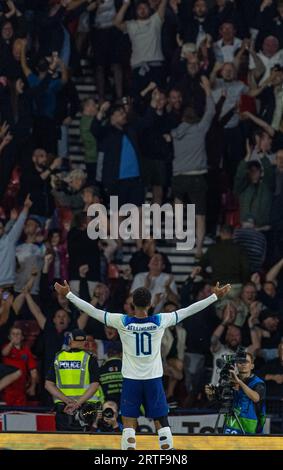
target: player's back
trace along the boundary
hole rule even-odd
[[[106,314],[106,324],[115,328],[119,331],[120,336],[123,347],[122,374],[124,378],[140,380],[147,380],[163,376],[163,371],[161,355],[161,342],[164,331],[166,327],[176,324],[177,320],[176,314],[172,312],[167,314],[157,314],[143,318],[131,317],[126,315]]]

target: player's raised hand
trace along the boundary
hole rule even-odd
[[[55,289],[58,294],[65,296],[70,292],[70,288],[66,280],[64,280],[64,285],[62,285],[56,282],[54,286]]]
[[[216,285],[216,286],[212,288],[212,292],[219,298],[217,299],[224,297],[231,289],[231,285],[229,284],[224,285],[226,286],[220,287],[220,285],[218,281]]]

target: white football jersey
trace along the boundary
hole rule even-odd
[[[123,314],[105,312],[82,300],[71,292],[69,292],[66,297],[79,309],[107,326],[117,329],[120,335],[123,348],[122,373],[123,377],[136,380],[146,380],[161,377],[163,376],[163,371],[161,355],[161,342],[164,331],[167,327],[174,326],[188,317],[195,314],[217,301],[217,296],[214,294],[185,308],[179,309],[175,312],[155,314],[144,318],[131,317]]]
[[[157,314],[148,317],[142,318],[131,317],[127,315],[119,314],[113,314],[106,312],[104,319],[106,325],[117,329],[120,335],[123,348],[122,371],[123,377],[138,380],[146,380],[161,377],[163,376],[163,369],[161,355],[161,342],[165,329],[170,326],[176,325],[178,321],[178,317],[176,312]]]

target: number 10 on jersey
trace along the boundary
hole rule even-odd
[[[152,338],[150,333],[145,332],[141,333],[134,332],[133,334],[136,335],[136,354],[137,356],[144,355],[150,355],[152,352],[152,346],[151,342]]]

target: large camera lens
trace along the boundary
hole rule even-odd
[[[107,418],[111,418],[110,419],[114,417],[114,410],[113,412],[112,408],[105,408],[102,413],[103,417]]]

